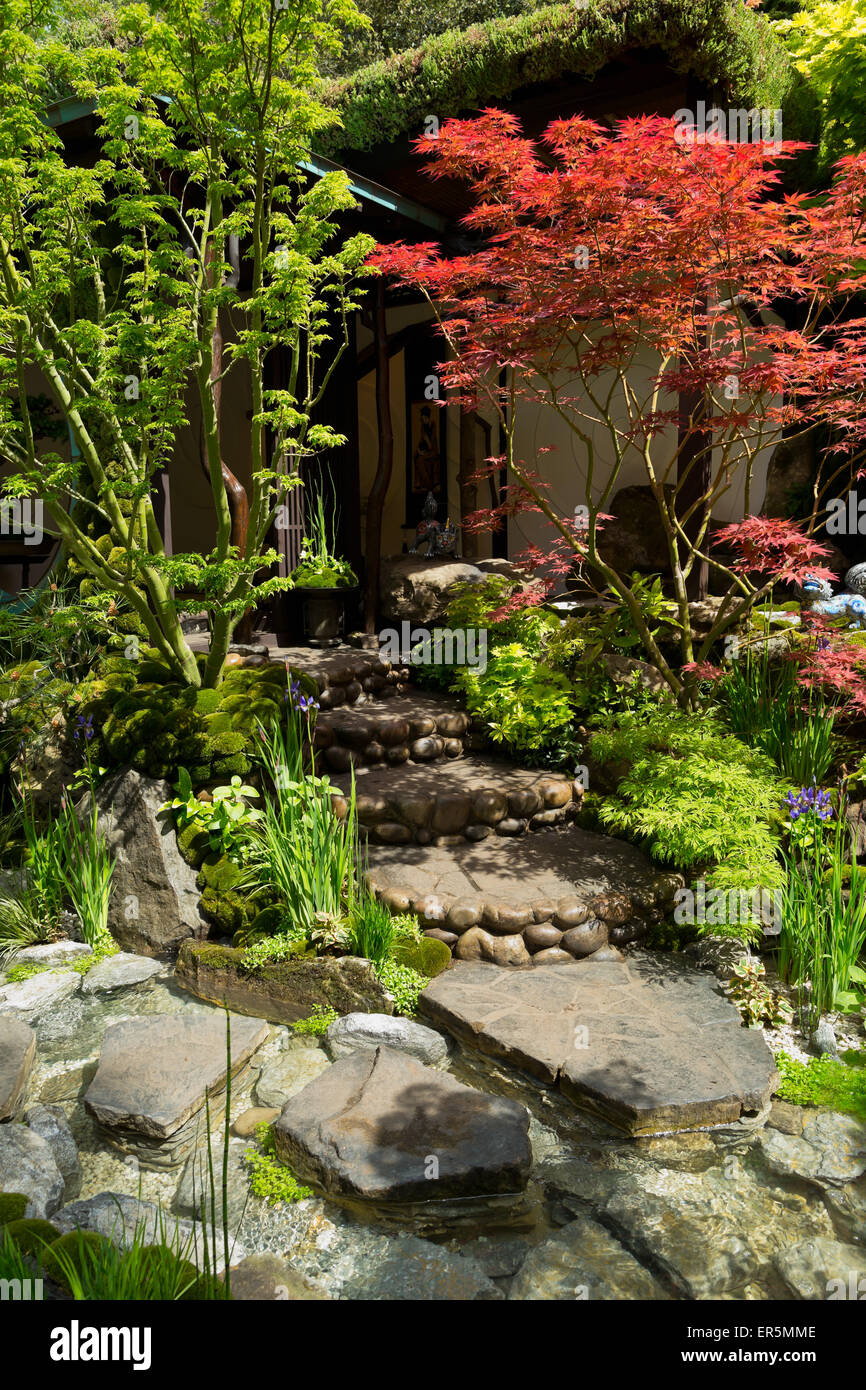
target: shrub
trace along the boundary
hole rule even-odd
[[[759,1028],[764,1022],[770,1026],[777,1026],[791,1022],[793,1011],[786,1000],[772,992],[765,982],[765,967],[761,961],[753,957],[746,957],[735,966],[733,975],[726,988],[726,992],[737,1007],[745,1024],[752,1028]]]
[[[467,667],[458,672],[454,686],[464,694],[468,712],[486,726],[490,739],[515,754],[528,750],[539,750],[559,737],[572,723],[571,687],[566,678],[544,662],[537,659],[527,647],[515,642],[505,644],[489,653],[486,670],[482,673]]]
[[[598,820],[607,829],[623,833],[640,842],[654,858],[680,869],[711,869],[710,880],[720,889],[774,889],[783,885],[783,875],[778,856],[782,786],[771,760],[734,739],[712,717],[673,710],[661,710],[642,719],[628,712],[617,717],[612,728],[593,736],[589,753],[597,764],[628,764],[628,772],[618,778],[615,793],[597,805]]]

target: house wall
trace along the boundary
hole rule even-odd
[[[525,402],[520,404],[515,439],[516,456],[543,475],[548,485],[548,498],[559,512],[568,516],[587,497],[588,454],[583,442],[548,407]],[[413,532],[405,527],[405,410],[403,352],[391,357],[391,405],[394,433],[394,473],[384,512],[383,555],[398,554],[404,543],[411,544]],[[362,520],[376,468],[378,443],[375,408],[375,373],[371,370],[359,381],[359,446],[362,505]],[[542,515],[528,511],[508,520],[508,556],[514,559],[531,544],[544,548],[550,541],[550,526]],[[612,444],[605,426],[597,420],[587,427],[596,453],[590,494],[597,504],[608,484],[613,456]],[[453,519],[459,519],[459,411],[448,407],[448,437],[449,508]],[[717,503],[712,515],[723,523],[741,518],[744,510],[745,472],[734,469],[731,485]],[[646,349],[637,356],[629,381],[641,401],[649,398],[658,360]],[[643,456],[636,447],[628,451],[610,495],[628,486],[646,484],[647,478]],[[752,471],[751,510],[756,510],[764,496],[768,464],[774,445],[773,441],[760,450]],[[410,324],[428,322],[431,315],[421,306],[388,309],[389,336]],[[653,461],[662,472],[676,452],[677,431],[673,426],[659,434],[653,442]],[[624,428],[629,418],[620,392],[614,399],[614,419]],[[491,537],[487,533],[479,537],[479,555],[491,554]],[[373,342],[369,329],[359,328],[359,349]],[[607,394],[612,378],[600,378],[597,388],[601,396]],[[660,399],[659,409],[676,407],[674,397]],[[478,506],[486,505],[486,485],[478,490]],[[479,435],[475,461],[481,463],[482,451]],[[672,464],[670,481],[676,481],[676,464]],[[498,448],[494,429],[493,449]]]

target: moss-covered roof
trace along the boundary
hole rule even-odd
[[[816,105],[765,20],[739,0],[589,0],[589,8],[578,8],[575,3],[542,4],[526,13],[527,0],[505,0],[508,7],[524,10],[429,36],[419,46],[394,52],[326,85],[326,97],[339,111],[343,128],[329,134],[326,152],[364,150],[420,129],[429,113],[442,118],[505,99],[519,89],[572,74],[589,81],[607,64],[631,50],[660,49],[675,72],[693,75],[711,91],[720,91],[735,106],[783,109],[786,138],[816,138]],[[467,14],[472,12],[472,0],[463,0]],[[413,0],[415,15],[425,11]]]

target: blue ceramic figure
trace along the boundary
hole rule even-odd
[[[850,568],[845,577],[845,583],[850,592],[841,592],[835,595],[828,581],[812,576],[807,576],[803,583],[804,605],[810,612],[829,617],[850,617],[849,627],[862,629],[866,627],[866,564],[859,564]]]

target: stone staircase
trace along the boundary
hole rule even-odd
[[[347,707],[321,710],[316,723],[315,746],[320,754],[319,763],[332,771],[347,772],[352,768],[381,765],[395,767],[408,762],[424,764],[443,759],[460,758],[464,753],[470,731],[470,718],[452,699],[401,688],[403,682],[386,683],[362,700]],[[373,676],[369,683],[375,680],[389,681],[387,676]]]

